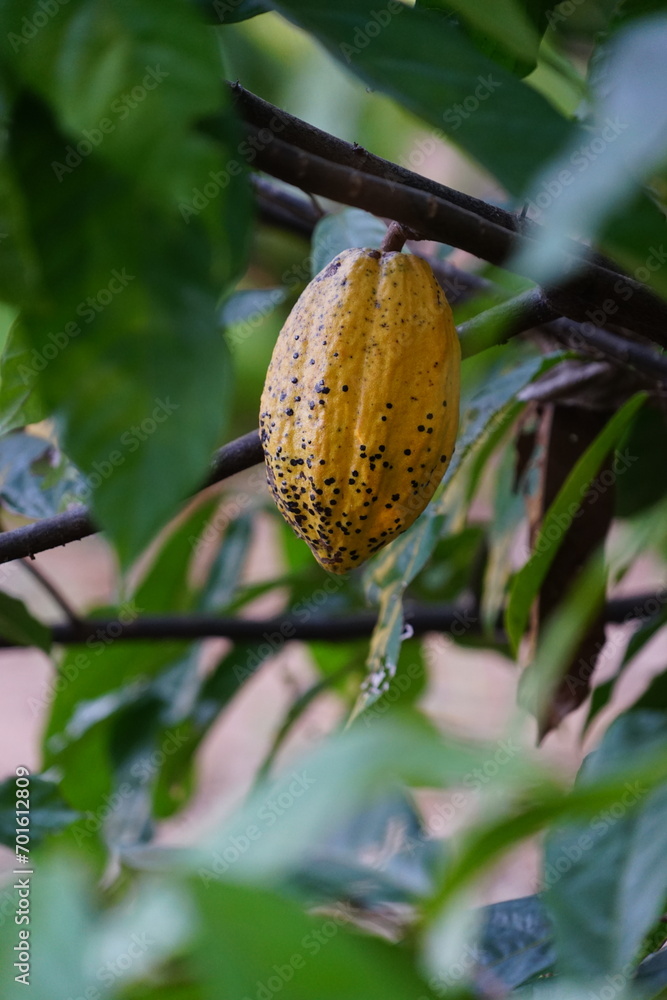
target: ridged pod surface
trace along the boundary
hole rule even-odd
[[[261,400],[260,428],[269,485],[278,508],[297,534],[307,542],[319,563],[332,573],[346,573],[409,527],[426,506],[442,478],[454,448],[458,422],[460,378],[460,349],[449,305],[427,262],[409,254],[357,248],[342,252],[310,282],[294,306],[276,342]]]

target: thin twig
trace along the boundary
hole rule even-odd
[[[547,296],[538,289],[530,289],[460,324],[458,331],[464,356],[469,356],[495,344],[504,343],[512,337],[529,329],[542,327],[567,346],[600,357],[646,378],[659,390],[667,383],[667,357],[650,348],[600,328],[589,322],[580,324],[561,318]]]
[[[24,559],[21,561],[24,568],[39,582],[43,589],[47,591],[52,598],[61,609],[69,621],[75,625],[79,625],[81,621],[80,617],[65,598],[54,585],[34,563],[28,559]]]
[[[237,641],[267,643],[277,652],[286,642],[321,640],[340,642],[371,636],[377,621],[374,612],[361,612],[342,616],[316,616],[306,622],[289,614],[260,620],[244,619],[213,615],[145,615],[130,621],[122,621],[118,618],[98,618],[51,626],[52,641],[57,644],[86,644],[90,639],[135,641],[152,640],[189,640],[222,637]],[[443,633],[451,632],[456,636],[480,634],[481,628],[479,613],[472,603],[456,605],[405,607],[405,623],[412,626],[414,636],[430,632]],[[650,617],[656,613],[656,593],[613,599],[605,607],[605,621],[614,624]],[[17,644],[0,638],[0,648],[15,648]],[[504,636],[499,629],[494,637],[499,644],[504,644]]]

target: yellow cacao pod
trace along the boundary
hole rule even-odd
[[[293,308],[276,342],[261,400],[260,428],[269,485],[279,510],[297,534],[307,542],[319,563],[332,573],[346,573],[405,530],[425,508],[441,480],[454,449],[458,420],[460,380],[460,349],[451,309],[427,262],[410,254],[355,248],[342,252],[310,282]]]

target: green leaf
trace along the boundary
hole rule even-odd
[[[84,485],[76,469],[60,454],[48,439],[25,433],[13,433],[0,439],[0,497],[4,506],[11,512],[29,518],[35,519],[53,516],[61,511],[73,500],[78,499],[80,488]]]
[[[288,293],[286,288],[280,287],[242,290],[232,293],[224,302],[220,310],[220,320],[223,327],[227,329],[232,341],[247,330],[252,330],[257,321],[262,319],[271,313],[275,308],[286,300]]]
[[[546,223],[539,243],[529,251],[532,273],[542,285],[552,280],[562,267],[562,253],[573,231],[589,242],[612,217],[621,225],[607,236],[622,260],[624,246],[629,258],[635,254],[642,270],[634,272],[638,280],[654,282],[665,291],[667,284],[660,272],[665,262],[661,242],[664,237],[664,216],[645,198],[641,210],[632,201],[641,182],[650,180],[667,155],[667,115],[661,95],[667,83],[667,72],[663,56],[667,38],[667,19],[664,15],[633,22],[610,38],[594,79],[593,114],[588,135],[578,133],[539,175],[531,187],[529,205],[539,210],[539,219]],[[618,308],[610,299],[610,314],[600,310],[602,322]],[[644,68],[640,75],[635,71],[638,63]]]
[[[455,601],[471,583],[471,577],[481,568],[485,532],[480,526],[471,526],[460,532],[443,537],[436,546],[430,561],[412,583],[409,597],[423,601]]]
[[[193,606],[194,599],[189,587],[188,572],[204,531],[217,505],[217,499],[211,498],[197,504],[170,533],[135,592],[134,601],[142,611],[155,612],[184,611]]]
[[[104,816],[99,811],[107,806],[114,787],[113,763],[110,753],[109,734],[112,720],[141,696],[153,678],[170,665],[177,663],[187,650],[187,644],[174,642],[116,642],[115,614],[119,622],[134,620],[139,612],[133,602],[128,602],[116,609],[104,609],[111,621],[107,630],[100,629],[84,645],[70,647],[59,665],[56,676],[47,680],[37,695],[28,700],[31,709],[37,712],[52,704],[44,739],[44,755],[47,766],[54,764],[61,768],[63,792],[77,809],[90,810],[87,823],[80,827],[76,848],[88,850],[96,844],[88,838],[102,829]]]
[[[652,790],[642,784],[628,782],[625,791],[609,809],[602,811],[588,824],[574,824],[552,833],[547,840],[545,876],[550,887],[545,902],[553,919],[559,957],[559,968],[566,974],[589,976],[616,973],[634,959],[645,935],[661,914],[667,894],[667,791],[664,787]],[[578,783],[582,790],[613,773],[621,763],[640,759],[649,752],[664,747],[667,730],[667,714],[663,712],[630,712],[613,723],[598,750],[585,761]]]
[[[38,2],[28,5],[5,0],[3,13],[9,31],[0,39],[17,92],[24,87],[12,120],[8,148],[35,260],[20,322],[20,341],[27,354],[22,363],[6,367],[5,420],[13,427],[26,405],[26,388],[35,389],[42,409],[59,417],[64,448],[87,478],[94,514],[115,543],[126,566],[205,475],[210,453],[221,440],[229,401],[228,354],[218,328],[215,305],[226,284],[245,266],[250,197],[243,163],[233,154],[241,137],[220,84],[220,66],[215,37],[181,0],[145,0],[110,10],[92,0],[76,0],[51,16],[30,40],[11,38],[44,14]],[[216,115],[216,138],[205,138],[198,128],[202,117]]]
[[[588,487],[594,478],[608,453],[616,447],[630,421],[646,399],[645,393],[638,393],[629,399],[611,419],[604,429],[579,459],[544,517],[530,559],[514,577],[506,610],[506,628],[512,647],[516,651],[527,624],[531,606],[546,575],[565,533],[585,496]]]
[[[226,525],[222,542],[217,551],[209,570],[205,584],[197,599],[197,607],[203,611],[219,611],[228,606],[237,592],[245,569],[248,550],[252,540],[254,519],[251,512],[243,512]],[[221,530],[224,525],[219,524],[217,517],[212,521],[216,531]]]
[[[193,861],[201,878],[207,883],[231,869],[233,878],[252,880],[265,885],[284,878],[300,862],[310,846],[330,830],[401,784],[411,787],[439,787],[475,783],[474,768],[484,766],[498,751],[498,746],[470,745],[458,740],[444,740],[418,715],[402,710],[375,717],[372,712],[361,716],[350,730],[337,736],[302,760],[283,770],[277,780],[262,783],[224,827],[218,829],[202,844]],[[509,784],[536,778],[534,766],[513,749],[510,741],[502,773]],[[259,832],[250,839],[240,840],[251,826]]]
[[[39,863],[30,885],[30,923],[21,929],[27,930],[30,956],[29,992],[32,1000],[52,1000],[71,997],[100,998],[104,996],[125,997],[128,985],[139,979],[152,984],[150,995],[184,1000],[184,996],[155,984],[162,979],[162,967],[189,944],[197,919],[190,895],[179,884],[153,879],[134,884],[130,893],[111,906],[102,907],[103,893],[77,855],[64,852],[40,854]],[[4,933],[0,942],[0,990],[4,1000],[18,1000],[26,995],[26,984],[15,980],[18,971],[14,966],[19,929],[12,920],[9,933]]]
[[[304,0],[280,0],[271,5],[316,37],[335,58],[344,63],[369,86],[378,88],[445,133],[497,177],[510,192],[521,194],[538,167],[552,159],[574,129],[547,101],[494,62],[481,54],[454,23],[435,12],[399,5],[379,9],[369,0],[341,0],[335,6],[314,4]]]
[[[205,475],[211,450],[218,443],[228,405],[226,353],[215,319],[215,293],[210,274],[210,252],[200,228],[160,216],[121,182],[89,159],[77,169],[78,187],[63,188],[55,205],[47,185],[49,124],[35,108],[43,126],[16,137],[15,155],[23,165],[22,178],[39,216],[49,221],[39,232],[51,299],[25,308],[21,322],[23,334],[42,361],[29,365],[28,374],[51,410],[57,410],[64,426],[64,447],[85,475],[95,515],[116,542],[123,563],[129,562]],[[86,253],[70,221],[75,204],[99,240],[95,254]],[[127,512],[128,497],[132,504],[132,517]]]
[[[485,628],[490,631],[495,628],[504,607],[507,584],[512,572],[512,553],[517,531],[525,515],[525,497],[522,489],[515,489],[516,455],[513,446],[508,446],[500,460],[493,487],[493,513],[488,530],[488,557],[484,578],[481,610]]]
[[[271,10],[270,6],[262,0],[194,0],[195,4],[211,23],[229,24],[241,22]]]
[[[17,832],[21,832],[22,826],[18,817],[23,812],[30,821],[24,832],[29,835],[30,849],[37,847],[47,836],[68,826],[77,819],[78,813],[71,809],[62,797],[57,784],[38,775],[30,775],[28,787],[29,799],[17,799],[16,793],[17,787],[15,776],[0,783],[0,842],[14,851],[17,841]]]
[[[35,277],[36,262],[34,258],[34,250],[29,232],[26,207],[19,184],[13,174],[6,152],[6,136],[3,136],[0,148],[1,152],[0,167],[0,296],[5,302],[15,304],[21,302]],[[6,108],[10,102],[3,94],[0,98]]]
[[[312,238],[311,275],[315,276],[338,254],[349,248],[360,247],[379,248],[387,231],[386,225],[370,213],[354,208],[348,208],[325,216],[316,223]]]
[[[214,882],[206,887],[197,885],[197,894],[203,918],[203,930],[199,943],[197,959],[210,996],[248,997],[257,995],[259,989],[276,992],[281,989],[286,997],[316,997],[326,1000],[383,1000],[395,997],[435,997],[415,969],[410,951],[362,934],[348,926],[346,910],[330,915],[306,916],[296,903],[264,890]]]
[[[21,81],[52,106],[63,135],[58,148],[51,150],[44,170],[52,196],[54,186],[77,188],[77,176],[86,159],[101,159],[150,193],[153,204],[160,202],[169,209],[183,201],[190,205],[196,189],[211,181],[207,174],[217,167],[212,144],[195,130],[199,118],[221,111],[220,64],[215,38],[188,4],[172,0],[147,0],[106,8],[91,0],[74,0],[58,9],[58,16],[41,17],[40,0],[2,0],[4,32],[0,44],[7,64]],[[32,19],[40,26],[29,40],[15,38]]]
[[[61,858],[56,862],[39,868],[39,873],[30,877],[30,925],[21,927],[13,926],[14,934],[4,934],[0,940],[0,994],[7,1000],[20,1000],[29,990],[32,1000],[52,1000],[56,997],[83,996],[89,982],[81,959],[90,946],[94,928],[93,911],[85,871],[82,865]],[[18,932],[22,929],[28,931],[30,958],[28,980],[16,981],[15,956],[14,947],[19,944]],[[40,949],[35,948],[36,941],[42,941]]]
[[[562,791],[544,776],[530,784],[530,794],[514,801],[500,816],[485,817],[475,826],[467,830],[465,840],[460,842],[459,850],[446,867],[444,876],[428,906],[427,916],[429,920],[441,919],[442,915],[452,911],[459,913],[457,906],[461,901],[461,895],[507,851],[516,847],[517,843],[550,825],[597,819],[604,810],[610,811],[618,807],[619,800],[628,793],[628,786],[642,789],[642,794],[664,795],[664,784],[667,773],[667,758],[663,744],[653,746],[650,753],[640,751],[633,760],[628,753],[619,756],[612,771],[585,785],[578,785],[569,792]],[[547,872],[544,880],[555,882],[555,877]],[[548,906],[550,891],[544,898]]]
[[[656,454],[667,453],[667,422],[662,412],[650,406],[646,406],[638,412],[619,448],[623,455],[626,469],[632,470],[631,475],[618,476],[616,487],[616,514],[620,517],[630,517],[657,502],[667,495],[667,470],[664,464],[655,461]]]
[[[641,651],[667,623],[667,608],[663,608],[658,614],[640,623],[636,630],[631,637],[622,659],[614,676],[608,680],[594,688],[585,727],[589,727],[593,720],[609,702],[613,694],[616,684],[627,668]]]
[[[552,613],[540,635],[538,648],[530,665],[521,676],[519,691],[521,704],[541,721],[546,718],[549,723],[553,715],[557,715],[558,705],[552,708],[552,696],[572,659],[583,637],[601,611],[604,603],[607,583],[607,574],[602,552],[598,551],[591,557],[567,590],[558,606]],[[576,678],[568,678],[572,684],[587,682]]]
[[[648,957],[639,965],[635,980],[641,992],[641,996],[647,1000],[651,998],[658,1000],[664,999],[664,991],[667,987],[667,952],[664,948]]]
[[[41,622],[34,618],[21,600],[0,592],[0,636],[10,642],[24,646],[36,646],[48,653],[51,648],[52,642],[50,629]]]
[[[338,824],[321,839],[312,844],[295,874],[295,880],[311,904],[333,903],[341,899],[353,900],[355,905],[370,909],[393,903],[413,903],[432,889],[436,872],[442,863],[442,843],[430,836],[412,800],[405,792],[395,790],[365,806],[349,820]]]
[[[411,528],[374,558],[366,572],[367,590],[370,597],[380,601],[378,621],[372,638],[368,661],[369,674],[375,679],[362,698],[358,708],[372,704],[379,688],[391,674],[398,657],[403,629],[401,602],[406,588],[428,561],[445,527],[454,530],[459,527],[455,521],[464,514],[485,460],[524,406],[516,397],[523,387],[558,361],[560,356],[532,356],[518,361],[516,346],[511,344],[488,349],[462,363],[461,417],[455,452],[444,479],[433,500]],[[463,480],[469,461],[471,466],[470,485]]]
[[[524,10],[520,0],[499,0],[491,5],[482,0],[429,0],[429,7],[441,7],[446,11],[456,11],[461,15],[465,23],[476,29],[485,38],[507,52],[517,56],[522,62],[534,67],[536,60],[540,37],[534,26]]]
[[[156,738],[156,748],[161,767],[153,769],[156,784],[154,796],[156,814],[160,816],[170,815],[176,808],[182,807],[194,789],[194,772],[198,748],[213,725],[244,684],[276,650],[272,644],[265,642],[260,644],[236,643],[232,650],[224,655],[206,678],[202,678],[200,664],[193,648],[191,669],[184,673],[177,667],[152,685],[152,691],[161,697],[163,704],[160,720],[164,730]],[[168,753],[163,752],[164,740],[172,742]]]
[[[38,422],[48,415],[48,409],[41,397],[34,376],[34,364],[38,361],[36,348],[31,350],[28,339],[19,322],[14,322],[10,330],[0,358],[0,433],[5,433],[28,424]]]
[[[554,964],[555,952],[553,941],[553,931],[541,896],[534,895],[492,904],[481,911],[482,923],[478,946],[480,953],[479,964],[508,988],[513,989],[530,978],[549,969]]]

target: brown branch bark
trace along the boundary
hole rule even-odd
[[[325,617],[320,615],[305,622],[288,614],[260,620],[243,619],[214,615],[147,615],[124,623],[115,618],[97,618],[54,625],[51,630],[54,644],[78,645],[96,641],[192,640],[221,637],[236,641],[271,642],[279,648],[287,641],[310,641],[320,639],[335,642],[368,637],[376,625],[376,615],[371,612],[361,612],[351,615]],[[406,607],[404,620],[411,625],[416,635],[432,632],[446,632],[476,634],[480,631],[479,617],[474,606],[461,604],[430,607]],[[655,614],[655,594],[646,594],[609,601],[605,609],[605,620],[610,623],[619,623]],[[16,648],[16,644],[0,638],[0,648]],[[499,630],[497,637],[501,643],[504,638]]]
[[[481,217],[470,210],[430,193],[325,160],[274,137],[263,145],[260,135],[255,131],[256,152],[254,165],[283,181],[351,206],[361,208],[382,217],[389,217],[420,234],[422,238],[454,245],[497,266],[509,267],[534,281],[539,276],[532,267],[530,251],[538,249],[534,229],[526,227],[522,234],[511,232],[504,226]],[[590,321],[590,313],[606,301],[613,301],[616,306],[614,327],[624,327],[648,337],[663,346],[667,346],[667,305],[640,282],[596,261],[583,246],[572,243],[562,260],[559,288],[548,291],[550,296],[557,294],[558,311],[576,321]],[[529,250],[521,269],[512,262],[520,249]]]
[[[504,266],[520,247],[533,246],[542,229],[539,225],[440,184],[372,154],[356,145],[344,142],[271,105],[236,84],[231,86],[237,109],[248,125],[249,147],[242,155],[253,165],[293,185],[400,222],[427,238],[454,245],[499,266]],[[667,347],[667,304],[634,278],[624,274],[616,263],[572,240],[563,257],[557,303],[558,313],[580,322],[590,318],[587,314],[611,299],[616,306],[613,329],[631,329]],[[213,118],[202,125],[211,134],[216,135],[217,123]],[[521,273],[533,278],[530,264]]]

